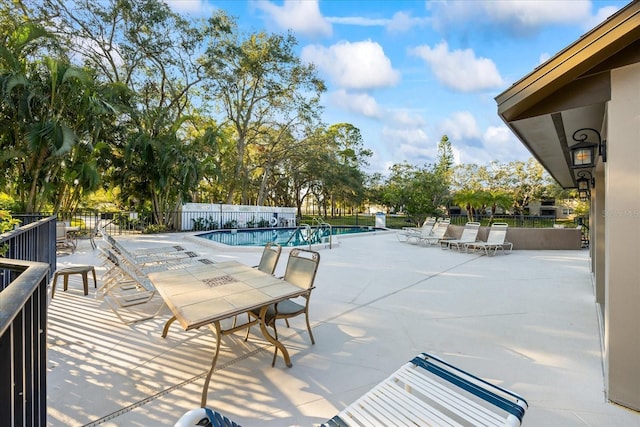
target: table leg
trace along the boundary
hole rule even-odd
[[[167,334],[168,334],[168,330],[170,326],[176,319],[175,315],[174,317],[173,315],[165,324],[162,334],[162,338],[166,338]]]
[[[264,337],[270,342],[276,346],[282,353],[286,366],[290,368],[292,365],[288,352],[284,345],[269,333],[266,324],[265,319],[268,306],[263,306],[260,311],[260,328],[262,332]]]
[[[219,352],[222,335],[221,330],[220,321],[214,322],[216,339],[216,346],[212,361],[211,367],[205,379],[201,399],[201,407],[204,408],[206,407],[206,403],[210,379],[214,371],[218,356]]]

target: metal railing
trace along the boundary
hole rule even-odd
[[[6,249],[4,257],[0,259],[0,426],[16,426],[20,425],[47,426],[46,387],[46,378],[47,356],[46,347],[47,325],[47,287],[56,265],[55,236],[55,217],[40,219],[33,217],[33,222],[25,221],[26,225],[15,230],[0,236],[0,245]]]
[[[102,223],[108,233],[115,236],[146,233],[195,231],[207,231],[221,229],[234,229],[279,227],[295,227],[304,223],[315,225],[319,215],[305,215],[289,219],[279,218],[276,224],[264,218],[264,212],[256,211],[231,212],[227,210],[213,217],[210,212],[187,211],[171,212],[164,212],[162,217],[173,219],[168,227],[156,225],[150,213],[129,211],[113,212],[99,212],[86,210],[72,213],[61,212],[57,214],[58,219],[79,227],[78,235],[89,237],[98,222]],[[557,219],[553,216],[505,215],[475,215],[472,220],[481,222],[483,226],[489,226],[491,221],[507,222],[511,227],[538,228],[552,227]],[[376,226],[376,214],[355,213],[344,215],[321,218],[324,223],[333,226]],[[411,218],[405,215],[386,214],[386,227],[392,229],[400,229],[405,226],[415,225]],[[465,215],[450,215],[452,224],[463,225],[470,219]],[[12,215],[16,218],[37,220],[45,215]]]

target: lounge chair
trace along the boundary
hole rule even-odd
[[[431,232],[427,235],[422,235],[416,239],[418,244],[435,245],[444,239],[450,223],[450,219],[440,219],[434,226]]]
[[[134,251],[130,251],[110,235],[103,231],[103,241],[107,247],[120,255],[131,263],[140,266],[171,262],[181,262],[189,258],[196,258],[200,255],[192,251],[185,251],[181,246],[165,246]]]
[[[150,319],[156,316],[162,308],[163,304],[154,312],[150,313],[146,309],[139,313],[130,308],[148,303],[158,294],[146,274],[113,251],[98,247],[104,253],[107,272],[103,275],[102,286],[96,291],[96,297],[104,300],[114,313],[123,323],[128,324]],[[122,311],[128,312],[128,317],[122,316]]]
[[[417,237],[421,235],[426,232],[428,234],[432,229],[437,220],[434,216],[426,218],[421,227],[403,227],[402,230],[396,233],[398,240],[405,242],[409,241],[410,238]]]
[[[427,353],[421,353],[327,422],[320,426],[325,427],[374,426],[505,426],[513,427],[521,425],[528,405],[525,399],[516,393],[490,383]],[[179,427],[199,425],[239,426],[221,414],[208,408],[198,408],[185,413],[174,426]]]
[[[491,225],[488,236],[486,241],[482,242],[483,241],[463,244],[466,253],[470,250],[476,251],[483,250],[486,255],[490,255],[492,250],[495,255],[499,249],[506,255],[505,248],[508,248],[510,253],[513,247],[513,244],[505,240],[508,227],[508,223],[495,223]]]
[[[406,364],[322,426],[330,427],[390,425],[443,426],[519,426],[529,406],[524,398],[508,390],[492,384],[458,368],[432,355],[422,353]]]
[[[465,225],[461,235],[459,239],[443,239],[439,242],[443,250],[444,249],[451,249],[454,247],[460,251],[464,246],[464,244],[476,242],[480,224],[479,222],[467,222]]]

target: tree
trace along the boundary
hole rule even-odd
[[[224,115],[223,120],[231,125],[236,133],[236,161],[233,179],[228,189],[227,203],[233,202],[235,194],[239,190],[238,202],[247,203],[251,171],[248,147],[258,145],[265,141],[264,132],[269,129],[278,131],[278,137],[270,138],[271,145],[263,146],[270,150],[280,140],[294,134],[298,125],[313,122],[321,109],[319,105],[319,95],[325,90],[324,83],[317,77],[314,66],[302,64],[294,50],[297,41],[290,33],[286,36],[261,32],[243,37],[233,34],[207,52],[209,60],[207,71],[210,83],[210,92],[222,103]],[[272,171],[273,157],[265,156],[263,181],[267,180]],[[264,200],[264,193],[258,199]]]
[[[406,163],[394,164],[390,169],[390,174],[385,183],[382,192],[382,200],[394,210],[400,212],[405,212],[414,223],[421,224],[427,216],[439,216],[443,214],[449,194],[449,187],[442,174],[437,172],[436,165],[426,165],[421,168]]]
[[[139,206],[141,201],[147,201],[157,224],[170,225],[171,216],[165,216],[166,212],[173,211],[194,193],[205,169],[215,163],[206,161],[201,154],[214,151],[203,147],[200,143],[216,144],[217,129],[194,131],[193,123],[203,123],[200,117],[207,107],[207,97],[202,96],[205,77],[204,70],[213,68],[211,57],[217,57],[217,40],[230,31],[232,23],[222,12],[215,14],[202,25],[197,25],[172,12],[165,2],[154,0],[115,0],[107,2],[43,0],[43,11],[58,16],[58,34],[65,39],[73,56],[98,71],[102,80],[125,86],[134,96],[128,109],[122,111],[119,117],[123,132],[122,137],[109,140],[107,145],[112,151],[104,156],[113,160],[105,165],[113,183],[121,187],[123,197]],[[208,56],[203,55],[203,45],[208,45]]]
[[[0,160],[5,168],[5,178],[19,199],[22,209],[27,212],[41,211],[52,206],[55,212],[66,202],[70,208],[75,206],[82,193],[96,188],[98,177],[95,161],[91,159],[95,138],[99,134],[100,122],[113,114],[114,110],[106,99],[107,87],[97,83],[91,71],[69,64],[66,60],[47,57],[38,60],[40,46],[44,49],[55,44],[40,43],[42,39],[53,39],[51,35],[41,27],[30,22],[20,23],[16,21],[14,25],[3,26],[1,37],[5,41],[0,51],[0,75],[1,91],[0,120],[3,130],[0,136],[3,154]]]
[[[371,150],[365,149],[363,143],[361,134],[358,128],[348,123],[338,123],[330,126],[325,132],[326,152],[323,162],[324,166],[319,177],[322,182],[323,193],[331,200],[332,217],[335,213],[336,204],[340,203],[345,207],[356,207],[363,201],[365,193],[364,185],[365,175],[362,168],[368,164],[368,159],[372,154]]]

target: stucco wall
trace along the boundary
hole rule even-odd
[[[513,250],[576,250],[581,249],[581,231],[576,228],[520,228],[510,227],[507,232],[506,240],[513,243]],[[459,238],[464,227],[456,225],[450,225],[447,234],[452,237]],[[478,240],[485,241],[489,231],[489,227],[481,227],[478,234]]]

